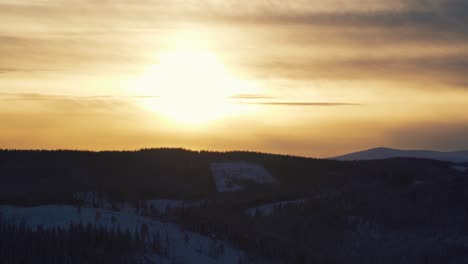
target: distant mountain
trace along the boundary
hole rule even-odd
[[[398,157],[404,157],[421,158],[438,160],[456,162],[468,162],[468,151],[443,152],[424,150],[404,150],[379,147],[381,148],[377,148],[356,152],[336,157],[330,158],[336,160],[374,160],[391,158]]]

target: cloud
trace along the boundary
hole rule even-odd
[[[259,74],[259,78],[265,78],[262,76],[277,76],[287,79],[294,79],[311,80],[315,79],[344,80],[365,80],[398,81],[438,84],[446,84],[463,88],[468,88],[468,82],[466,79],[466,73],[468,70],[468,54],[463,53],[458,55],[415,57],[407,56],[380,57],[374,58],[370,56],[359,58],[331,58],[328,60],[323,59],[301,58],[285,60],[281,59],[270,61],[266,60],[249,65],[253,71]]]
[[[4,74],[14,72],[24,71],[25,70],[14,68],[0,68],[0,74]]]
[[[160,98],[160,96],[152,95],[145,95],[127,96],[118,96],[105,95],[101,96],[93,96],[81,97],[79,98],[88,99],[156,99]]]
[[[31,109],[43,109],[41,111],[67,113],[89,113],[102,114],[102,113],[133,109],[133,111],[137,111],[138,104],[138,100],[159,99],[159,96],[112,96],[108,95],[96,96],[70,96],[32,93],[20,93],[18,94],[0,93],[0,101],[8,102],[17,101],[24,102],[20,105],[28,104]],[[230,103],[238,104],[255,105],[278,107],[327,107],[350,106],[360,106],[363,104],[338,102],[323,102],[287,101],[267,95],[255,94],[243,94],[230,97]],[[13,102],[14,106],[19,104]],[[275,98],[275,102],[270,100]]]
[[[387,27],[413,25],[428,26],[453,30],[452,26],[457,26],[456,29],[463,29],[463,22],[467,21],[468,3],[463,0],[411,0],[407,1],[400,1],[399,8],[392,4],[393,1],[382,1],[381,8],[377,8],[371,9],[361,4],[361,1],[348,1],[355,8],[344,8],[338,5],[327,9],[323,8],[309,8],[305,1],[302,6],[294,8],[284,8],[284,6],[274,6],[270,8],[260,8],[253,12],[242,12],[242,8],[240,12],[234,12],[225,10],[223,14],[227,19],[232,18],[241,17],[245,19],[237,22],[246,22],[284,24],[298,24],[321,25],[327,26],[332,25],[336,25],[349,27],[360,26],[366,26]],[[321,5],[325,6],[328,4],[324,3]]]
[[[269,99],[273,98],[273,97],[265,95],[259,94],[237,94],[229,97],[231,99]]]
[[[343,9],[339,6],[325,11],[317,11],[309,8],[291,10],[286,8],[259,10],[254,13],[221,13],[214,16],[213,20],[235,26],[246,24],[251,38],[266,38],[263,47],[267,50],[271,50],[281,45],[283,49],[271,54],[285,54],[295,52],[302,49],[304,53],[328,55],[329,61],[340,60],[339,55],[362,55],[363,57],[380,52],[399,52],[401,56],[414,57],[416,52],[422,56],[434,56],[441,52],[450,53],[459,53],[466,56],[466,45],[468,41],[468,2],[463,0],[440,0],[430,1],[411,0],[401,2],[399,8],[392,8],[391,1],[377,1],[389,7],[373,10],[360,5],[359,1],[340,1],[344,3],[353,3],[357,8],[350,10]],[[251,56],[256,58],[256,53]]]
[[[76,96],[58,95],[34,93],[0,93],[0,101],[3,101],[3,105],[0,109],[1,112],[5,112],[5,109],[14,108],[13,112],[21,112],[30,113],[39,112],[64,115],[77,114],[102,114],[123,111],[134,111],[135,106],[133,100],[141,99],[144,97],[122,96]]]
[[[358,106],[362,104],[348,103],[328,102],[276,102],[268,101],[266,102],[239,102],[237,103],[246,104],[260,105],[273,106],[299,106],[297,107],[304,106]]]
[[[284,99],[276,97],[263,94],[239,94],[228,97],[234,100],[230,102],[238,104],[262,105],[267,106],[294,106],[298,107],[317,106],[357,106],[362,104],[351,103],[329,102],[308,102],[300,101],[302,102],[294,101],[285,101]]]
[[[160,96],[152,95],[138,95],[134,96],[120,95],[122,96],[116,95],[107,95],[85,96],[78,96],[56,95],[51,94],[31,93],[0,93],[0,98],[6,99],[19,100],[29,100],[33,101],[36,100],[40,101],[61,100],[67,99],[72,100],[82,100],[113,99],[117,100],[122,99],[155,99],[160,98]]]
[[[212,29],[223,25],[234,31],[238,38],[233,42],[236,47],[256,47],[254,52],[246,52],[241,49],[230,51],[220,48],[226,54],[234,53],[245,59],[238,64],[239,68],[254,66],[255,74],[267,74],[271,71],[279,77],[320,78],[340,79],[401,78],[408,80],[419,80],[423,74],[432,80],[440,78],[443,83],[464,84],[466,45],[468,41],[468,2],[463,0],[345,1],[298,1],[254,0],[247,5],[244,1],[190,1],[145,0],[136,2],[120,1],[22,1],[0,2],[0,14],[4,14],[1,21],[5,29],[0,37],[0,51],[11,55],[0,59],[0,67],[10,67],[57,70],[94,69],[93,65],[104,71],[117,70],[123,72],[135,71],[142,65],[154,62],[153,56],[175,25],[187,23],[199,25],[193,28],[212,32],[215,37],[231,33],[217,32]],[[377,53],[396,52],[402,54],[388,58],[372,58]],[[290,54],[304,49],[304,54],[298,58]],[[444,58],[439,57],[438,52],[452,53]],[[321,53],[327,62],[313,57]],[[427,47],[437,46],[437,51]],[[354,55],[359,58],[345,58]]]

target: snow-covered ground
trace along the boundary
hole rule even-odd
[[[85,225],[89,223],[109,230],[119,228],[123,230],[128,230],[134,234],[141,231],[144,228],[148,230],[149,238],[154,234],[159,234],[163,239],[162,244],[166,243],[168,254],[169,257],[163,257],[150,254],[143,257],[156,263],[172,263],[171,260],[176,259],[180,263],[234,263],[238,263],[239,259],[245,259],[245,254],[241,251],[236,249],[226,242],[213,239],[209,237],[185,231],[175,224],[165,223],[133,214],[124,212],[117,212],[106,209],[79,207],[64,205],[60,206],[54,205],[46,205],[48,206],[28,207],[0,206],[0,220],[29,226],[36,231],[38,227],[47,228],[59,227],[68,228],[71,223],[81,223]],[[169,243],[164,242],[167,237]]]
[[[456,165],[451,167],[456,170],[461,172],[465,172],[468,171],[468,167],[459,165]]]
[[[302,199],[298,200],[284,201],[266,204],[256,207],[247,209],[245,213],[251,216],[259,215],[264,216],[268,216],[273,215],[275,209],[290,205],[301,204],[305,202],[305,199]]]
[[[161,214],[163,214],[167,213],[170,209],[174,208],[191,207],[198,207],[208,203],[208,201],[192,201],[190,202],[178,200],[167,200],[162,199],[158,200],[148,200],[144,201],[149,208],[156,210]]]
[[[251,181],[257,183],[275,183],[276,181],[270,173],[261,165],[243,162],[225,162],[221,163],[212,163],[210,166],[214,179],[218,192],[232,192],[242,190],[245,188],[241,185],[235,181]]]
[[[96,192],[78,192],[73,194],[74,200],[82,202],[85,206],[90,207],[98,207],[108,209],[115,209],[122,212],[137,214],[142,214],[141,207],[138,213],[135,204],[131,204],[127,202],[123,203],[116,203],[113,205],[105,196],[100,194]],[[166,214],[170,209],[186,207],[197,207],[210,203],[204,200],[196,201],[171,200],[167,199],[156,199],[154,200],[146,200],[140,201],[140,205],[155,210],[160,214]]]

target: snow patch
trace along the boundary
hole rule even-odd
[[[257,183],[275,183],[276,181],[270,173],[261,165],[243,162],[227,162],[223,163],[212,163],[210,166],[218,192],[232,192],[242,190],[246,188],[235,181],[244,180],[251,181]]]
[[[456,166],[452,166],[452,169],[456,170],[460,172],[464,172],[468,171],[468,167],[459,165],[454,165]]]
[[[157,211],[159,212],[157,213],[163,214],[167,213],[170,209],[174,208],[191,207],[199,207],[204,205],[207,204],[207,201],[196,201],[190,202],[178,200],[148,200],[144,201],[148,207]]]
[[[275,209],[281,208],[285,206],[292,205],[303,204],[307,200],[303,199],[298,200],[284,201],[266,204],[256,207],[247,209],[245,213],[251,216],[259,215],[264,216],[270,216],[274,214]]]

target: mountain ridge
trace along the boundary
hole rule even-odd
[[[428,150],[406,150],[384,147],[379,147],[350,153],[334,157],[328,159],[345,161],[348,160],[375,160],[393,158],[401,157],[408,158],[420,158],[447,161],[459,163],[468,162],[468,150],[455,151],[447,152]]]

